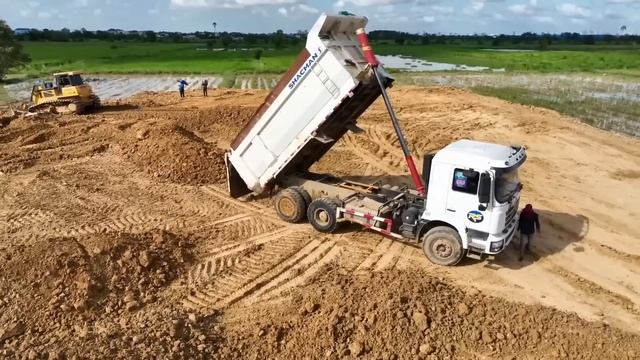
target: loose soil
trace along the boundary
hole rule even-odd
[[[419,249],[352,226],[333,236],[316,233],[308,224],[286,224],[277,217],[268,198],[233,200],[226,195],[223,153],[266,96],[264,90],[211,90],[208,99],[191,92],[184,101],[167,93],[145,93],[107,104],[100,112],[84,116],[43,114],[33,117],[4,117],[0,131],[0,355],[4,358],[32,359],[95,358],[361,358],[380,359],[431,358],[637,358],[640,354],[640,247],[636,221],[640,216],[640,141],[588,127],[551,111],[516,105],[449,88],[396,87],[390,93],[417,160],[456,139],[465,138],[527,145],[530,157],[522,170],[524,201],[533,203],[541,217],[542,229],[524,262],[517,262],[517,242],[499,256],[481,261],[466,260],[456,268],[441,268],[428,263]],[[377,102],[359,121],[365,135],[347,135],[314,169],[363,181],[382,178],[397,185],[410,182],[383,105]]]

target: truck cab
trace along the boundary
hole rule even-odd
[[[451,227],[458,234],[461,247],[470,256],[485,254],[497,254],[507,247],[514,235],[518,219],[517,212],[522,186],[518,177],[518,169],[526,161],[526,150],[520,146],[508,146],[469,140],[459,140],[442,149],[433,156],[426,156],[423,176],[428,186],[425,208],[421,218],[424,225],[417,236],[425,236],[428,231],[439,226]],[[448,254],[454,255],[454,251],[445,242],[433,244],[434,248],[429,250],[436,256],[440,256],[446,259]]]

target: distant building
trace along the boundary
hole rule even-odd
[[[30,33],[31,30],[27,28],[16,28],[14,31],[15,35],[22,35]]]

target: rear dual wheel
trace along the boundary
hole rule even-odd
[[[274,200],[274,204],[277,214],[283,220],[292,223],[296,223],[302,220],[306,214],[311,198],[307,191],[299,187],[291,187],[282,190],[277,194]]]

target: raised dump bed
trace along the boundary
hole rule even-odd
[[[331,16],[323,14],[310,30],[305,47],[289,70],[281,79],[251,119],[238,134],[226,156],[229,190],[231,197],[239,197],[250,192],[261,193],[286,175],[305,171],[318,160],[349,130],[358,131],[356,124],[358,118],[382,93],[371,67],[366,60],[356,36],[356,30],[365,27],[367,21],[366,17],[348,16]],[[378,72],[385,87],[391,86],[393,79],[379,66]]]

